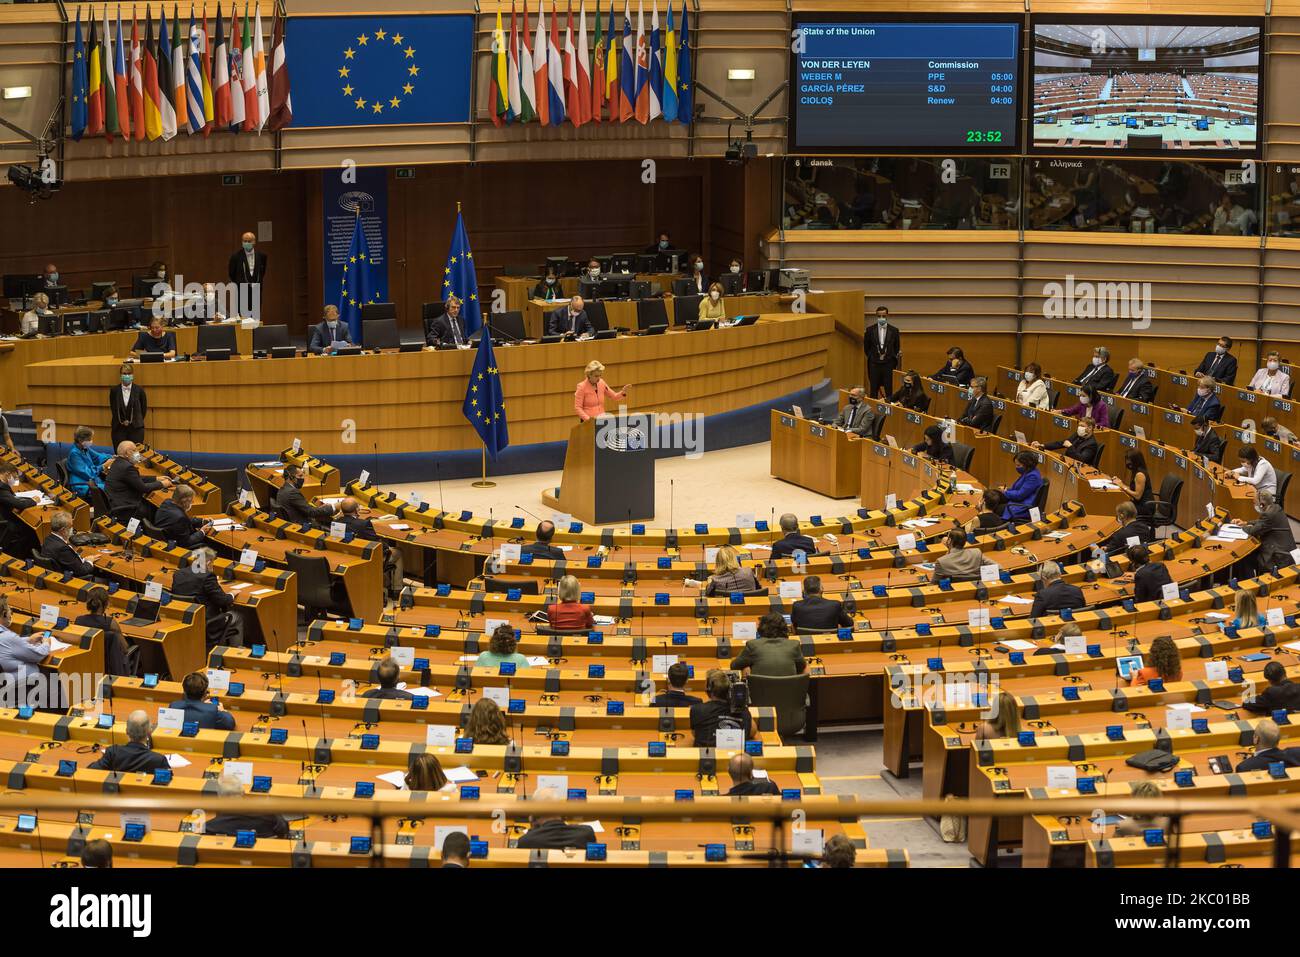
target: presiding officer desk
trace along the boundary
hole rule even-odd
[[[470,349],[283,359],[233,358],[220,362],[196,361],[138,365],[135,380],[149,392],[148,439],[152,447],[168,449],[200,448],[209,453],[260,454],[283,446],[285,421],[295,422],[295,435],[318,455],[357,453],[377,447],[384,453],[479,448],[481,442],[462,414],[466,385],[476,352]],[[613,384],[634,383],[636,408],[668,413],[717,414],[771,401],[815,384],[824,377],[835,319],[827,313],[773,313],[748,326],[693,332],[671,330],[662,335],[529,345],[504,345],[496,349],[513,446],[567,440],[574,419],[573,394],[587,361],[598,359],[608,367],[607,378]],[[109,430],[107,392],[117,378],[121,350],[111,356],[103,354],[39,362],[26,369],[34,417],[55,421],[58,441],[70,442],[76,425],[87,425],[106,435]]]

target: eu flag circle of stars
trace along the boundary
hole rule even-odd
[[[353,100],[356,111],[367,111],[376,115],[383,114],[384,110],[396,110],[401,106],[402,97],[414,94],[414,84],[419,74],[419,66],[414,60],[416,51],[401,33],[389,34],[382,27],[371,33],[358,35],[354,46],[350,45],[342,51],[344,62],[337,73],[343,82],[341,94]],[[406,81],[401,88],[401,96],[395,94],[385,101],[382,97],[369,101],[352,86],[352,68],[357,62],[355,58],[361,48],[382,48],[387,41],[402,54],[403,60],[410,61],[406,67]]]
[[[475,408],[475,417],[487,421],[495,421],[501,419],[504,414],[504,399],[500,404],[496,412],[488,410],[485,419],[485,411],[478,408],[479,404],[478,394],[480,389],[478,383],[485,379],[485,372],[479,372],[476,376],[477,381],[471,383],[470,390],[471,395],[470,405]],[[486,368],[486,374],[499,377],[499,369],[493,365]],[[489,398],[485,400],[485,404],[490,404],[490,390]],[[485,389],[489,389],[488,385],[484,385]]]

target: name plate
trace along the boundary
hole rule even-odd
[[[794,420],[790,417],[783,415],[779,416],[779,424],[784,427],[791,428],[794,426]]]
[[[815,437],[824,437],[826,434],[826,429],[820,426],[812,425],[810,428],[810,434]]]

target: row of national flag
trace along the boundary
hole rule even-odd
[[[220,4],[217,8],[215,37],[210,40],[206,10],[198,22],[191,5],[188,30],[184,33],[176,3],[169,26],[165,6],[160,5],[158,38],[155,42],[152,8],[147,4],[143,41],[132,6],[128,43],[124,34],[120,6],[116,9],[115,28],[106,3],[102,9],[102,24],[97,23],[93,5],[88,12],[88,40],[83,34],[81,8],[77,13],[72,69],[70,116],[71,137],[78,141],[85,135],[141,141],[170,140],[179,133],[210,135],[211,131],[257,132],[278,130],[292,124],[292,110],[283,17],[275,18],[269,66],[267,62],[260,6],[255,6],[250,21],[249,4],[245,2],[241,33],[238,13],[232,1],[228,39]]]
[[[615,17],[614,0],[610,0],[606,34],[602,26],[600,0],[595,0],[594,40],[589,46],[585,0],[580,2],[576,35],[571,0],[560,44],[560,16],[553,0],[548,33],[544,0],[539,0],[535,39],[530,49],[528,0],[523,0],[522,25],[517,24],[515,2],[511,0],[509,37],[505,34],[500,3],[496,14],[488,112],[497,127],[516,122],[558,126],[567,121],[578,127],[588,122],[638,122],[644,125],[655,119],[689,124],[692,120],[691,52],[687,6],[682,0],[680,34],[675,30],[671,0],[667,0],[666,32],[661,33],[657,0],[653,0],[649,33],[645,30],[644,0],[639,0],[634,31],[629,0],[625,0],[620,34]]]

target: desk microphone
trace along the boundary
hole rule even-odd
[[[439,504],[440,512],[445,513],[445,507],[443,497],[443,485],[440,472],[440,461],[435,460],[435,473],[439,491]]]
[[[301,763],[303,780],[303,797],[307,798],[308,790],[311,786],[310,782],[311,780],[308,774],[308,769],[314,761],[309,761],[306,756]],[[304,748],[309,737],[305,719],[300,719],[302,727],[304,739]]]
[[[518,510],[535,519],[539,523],[543,520],[541,519],[529,510],[524,508],[521,506],[516,504],[513,507]]]
[[[373,459],[372,472],[370,477],[372,481],[368,484],[375,485],[378,483],[378,445],[376,441],[373,445]]]

